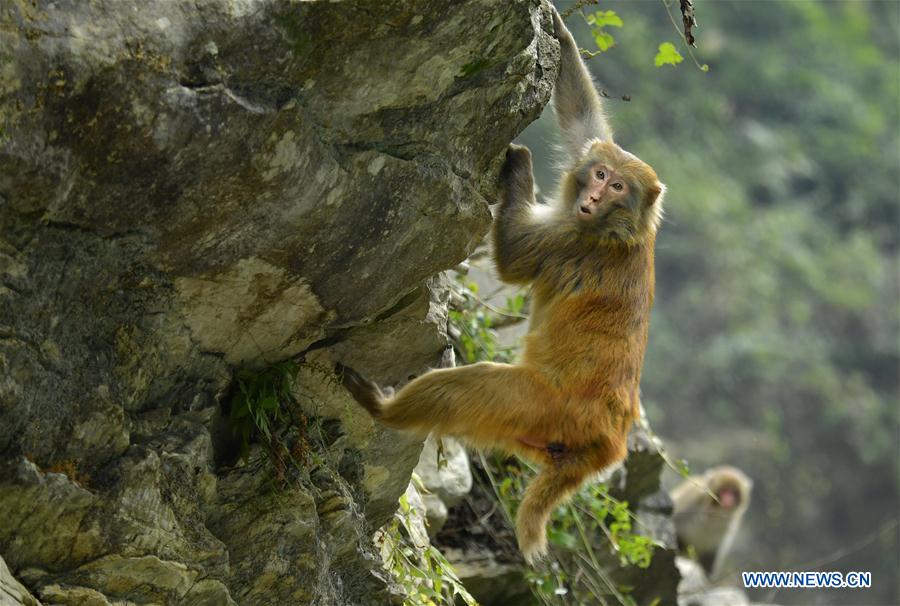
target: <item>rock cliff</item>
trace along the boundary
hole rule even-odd
[[[437,363],[445,346],[447,286],[437,274],[464,259],[488,229],[494,173],[507,143],[539,114],[549,97],[558,59],[548,7],[537,0],[298,3],[272,0],[58,1],[9,0],[0,6],[0,384],[0,554],[23,588],[3,568],[2,589],[22,603],[78,604],[386,604],[397,597],[371,544],[372,531],[390,518],[422,445],[376,428],[335,384],[330,362],[339,358],[390,384]],[[240,460],[226,413],[239,371],[262,369],[287,359],[302,360],[294,389],[314,441],[307,471],[286,489],[274,482],[266,453],[257,444]]]

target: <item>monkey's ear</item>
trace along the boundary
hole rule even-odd
[[[648,189],[645,195],[644,202],[646,207],[654,206],[662,197],[666,189],[665,185],[659,182],[657,182]]]

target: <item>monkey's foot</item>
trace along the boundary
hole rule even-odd
[[[546,535],[545,524],[544,520],[520,519],[517,522],[517,534],[519,547],[526,561],[530,565],[534,565],[546,555],[548,547]]]
[[[381,391],[376,384],[364,377],[353,369],[337,363],[335,368],[336,372],[341,378],[343,386],[348,390],[355,400],[369,412],[373,417],[378,418],[381,416],[382,412],[380,400],[381,396]]]

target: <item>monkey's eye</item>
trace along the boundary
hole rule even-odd
[[[624,188],[623,184],[618,182],[612,184],[612,188],[616,191],[621,192]]]
[[[599,170],[597,171],[596,171],[595,175],[597,179],[602,181],[605,177],[605,175],[604,171],[600,170]]]

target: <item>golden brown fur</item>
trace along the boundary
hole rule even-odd
[[[569,32],[554,13],[563,59],[553,99],[572,159],[571,168],[563,174],[557,203],[549,207],[535,202],[530,151],[510,145],[501,178],[503,195],[493,229],[494,259],[500,277],[507,282],[533,285],[531,323],[520,362],[514,365],[485,362],[459,368],[434,370],[412,381],[392,397],[385,397],[376,386],[349,369],[343,369],[345,386],[382,423],[400,429],[457,436],[477,447],[494,448],[535,461],[544,468],[528,487],[516,522],[521,550],[530,562],[546,550],[545,526],[554,507],[590,476],[625,457],[627,433],[639,413],[639,386],[654,289],[653,253],[663,188],[652,168],[612,143],[597,95]]]

